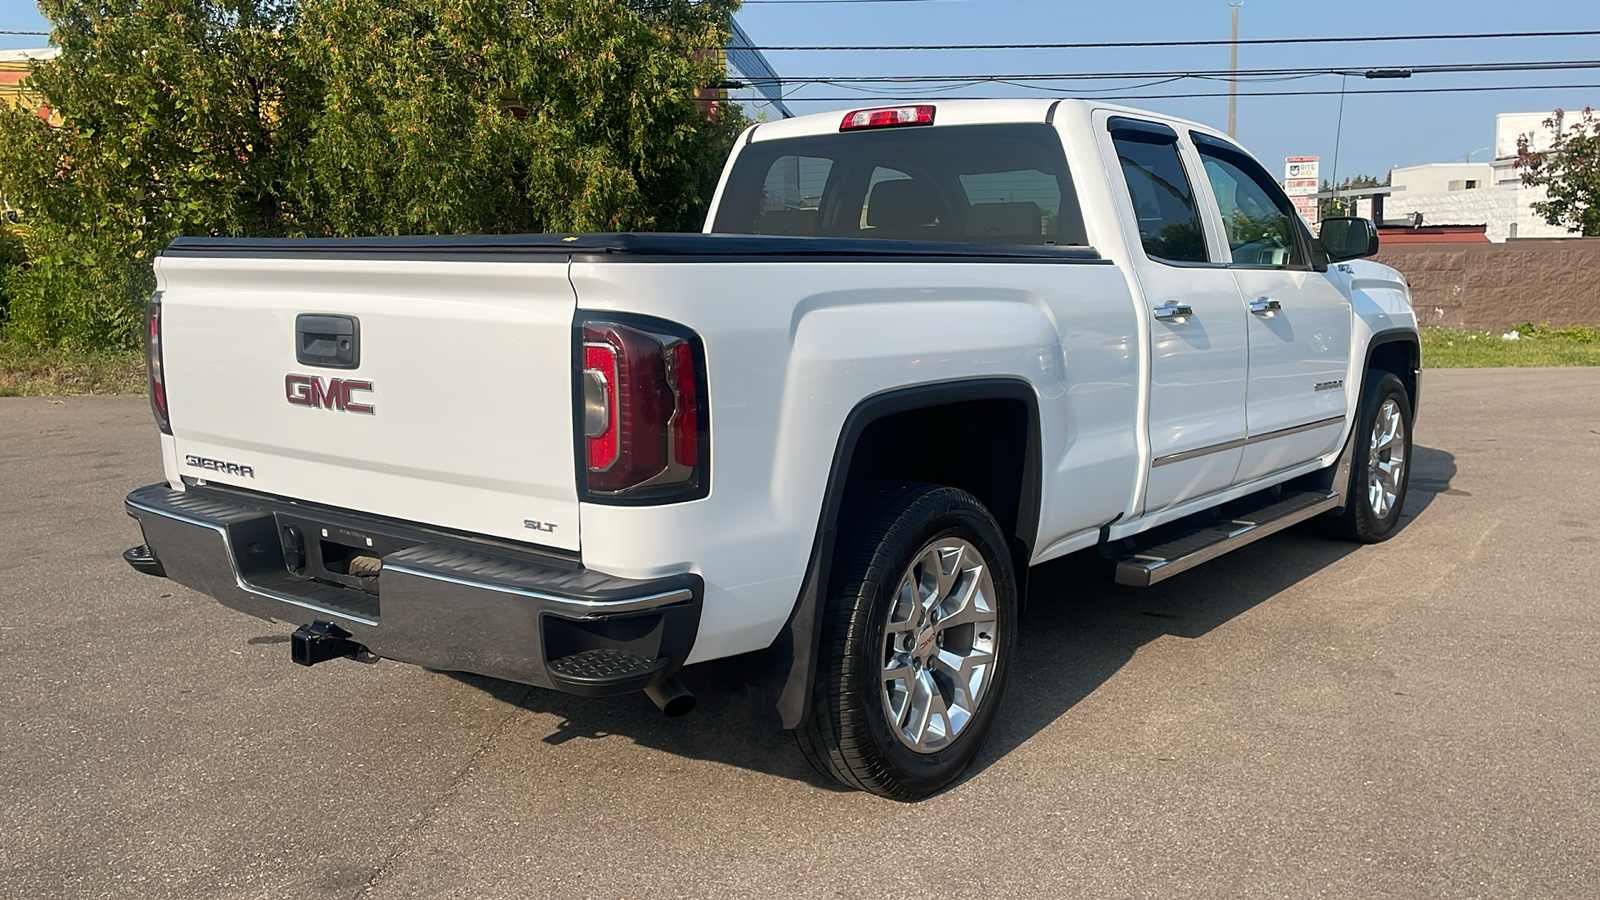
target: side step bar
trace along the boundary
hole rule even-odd
[[[1179,533],[1162,543],[1111,557],[1115,565],[1115,583],[1128,586],[1146,587],[1199,565],[1244,545],[1277,532],[1339,506],[1342,501],[1338,492],[1300,491],[1279,494],[1254,510],[1225,517]]]

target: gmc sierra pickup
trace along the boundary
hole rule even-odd
[[[1333,536],[1373,543],[1394,533],[1405,498],[1420,364],[1415,320],[1403,278],[1370,260],[1377,233],[1364,219],[1327,219],[1315,238],[1261,164],[1206,125],[1089,101],[956,101],[810,116],[752,126],[735,144],[703,234],[621,234],[323,240],[179,238],[159,257],[148,323],[150,394],[164,455],[165,479],[126,498],[145,540],[124,555],[137,570],[170,578],[250,614],[294,625],[293,660],[392,659],[594,696],[641,690],[674,715],[695,702],[673,675],[683,665],[762,650],[777,661],[776,707],[811,762],[848,785],[904,800],[928,795],[961,774],[994,724],[1017,648],[1028,567],[1096,547],[1117,583],[1143,587],[1292,524],[1316,517]]]

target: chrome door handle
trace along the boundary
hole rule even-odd
[[[1282,308],[1278,300],[1266,298],[1260,298],[1250,304],[1249,308],[1252,313],[1269,317],[1272,316]]]
[[[1194,313],[1191,305],[1178,303],[1168,303],[1153,309],[1153,315],[1157,320],[1166,321],[1184,322]]]

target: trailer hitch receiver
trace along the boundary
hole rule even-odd
[[[319,620],[299,627],[291,636],[291,651],[293,662],[307,667],[336,658],[348,658],[363,662],[375,662],[378,658],[363,645],[351,640],[351,634],[335,624]]]

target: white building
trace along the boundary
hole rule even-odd
[[[1493,162],[1474,163],[1470,162],[1435,163],[1392,169],[1389,176],[1393,191],[1385,205],[1385,217],[1391,221],[1409,219],[1420,213],[1426,225],[1487,225],[1487,236],[1494,243],[1516,238],[1577,236],[1575,232],[1545,223],[1543,217],[1533,212],[1529,204],[1545,198],[1544,188],[1525,187],[1515,166],[1518,138],[1526,134],[1534,151],[1549,149],[1552,133],[1543,123],[1552,116],[1549,112],[1497,114]]]
[[[1490,186],[1496,183],[1496,173],[1492,163],[1432,163],[1391,170],[1391,182],[1396,194],[1404,192],[1409,195],[1443,193],[1464,190],[1473,190]]]

